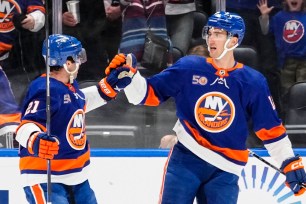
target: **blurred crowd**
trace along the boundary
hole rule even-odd
[[[83,64],[78,75],[78,81],[98,80],[103,77],[105,69],[112,58],[119,52],[134,53],[138,61],[141,61],[144,48],[145,36],[148,29],[152,30],[157,35],[171,42],[170,47],[173,63],[183,56],[192,54],[208,56],[205,40],[202,36],[202,29],[206,22],[208,16],[216,11],[216,0],[170,0],[166,1],[158,0],[79,0],[79,19],[67,8],[67,0],[63,0],[61,16],[63,34],[74,36],[81,41],[87,53],[87,62]],[[246,26],[245,36],[240,47],[253,49],[256,53],[255,57],[256,65],[252,64],[253,68],[263,73],[267,80],[277,109],[280,116],[285,122],[289,88],[297,82],[306,80],[306,38],[305,34],[306,22],[306,5],[305,0],[226,0],[226,11],[237,13],[244,19]],[[41,53],[42,43],[45,38],[46,31],[45,14],[46,10],[43,0],[16,0],[16,5],[10,1],[0,2],[3,9],[0,22],[0,136],[13,132],[20,122],[19,102],[15,100],[10,84],[15,82],[10,77],[21,73],[28,76],[28,81],[45,72],[46,67]],[[49,34],[53,33],[52,28],[52,5],[49,5],[48,28]],[[148,66],[141,70],[151,69]],[[247,60],[242,63],[249,65]]]

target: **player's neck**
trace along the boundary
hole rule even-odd
[[[228,53],[220,59],[215,59],[213,58],[214,63],[217,67],[225,69],[229,69],[234,67],[235,65],[235,60],[233,54],[233,52],[230,52]]]
[[[62,69],[58,71],[54,71],[50,72],[50,77],[55,79],[65,84],[67,84],[69,81],[69,75],[64,71],[63,70],[65,69]]]

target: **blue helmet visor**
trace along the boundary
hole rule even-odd
[[[87,60],[87,56],[86,51],[83,47],[82,50],[78,53],[76,62],[80,63],[81,64],[86,62]]]

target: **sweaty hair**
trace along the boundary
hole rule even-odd
[[[64,67],[61,66],[50,66],[50,71],[58,71]]]

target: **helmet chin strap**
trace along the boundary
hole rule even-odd
[[[74,71],[69,71],[66,62],[63,66],[65,70],[70,76],[70,84],[72,84],[74,79],[75,79],[75,78],[74,74],[78,71],[80,64],[78,63],[76,63],[76,67]]]
[[[224,45],[224,49],[222,53],[221,53],[219,57],[215,58],[216,59],[218,60],[224,57],[227,52],[232,50],[236,48],[238,45],[238,43],[237,43],[231,48],[227,48],[228,43],[230,42],[230,38],[228,38]],[[208,45],[208,50],[210,53],[210,49]]]

